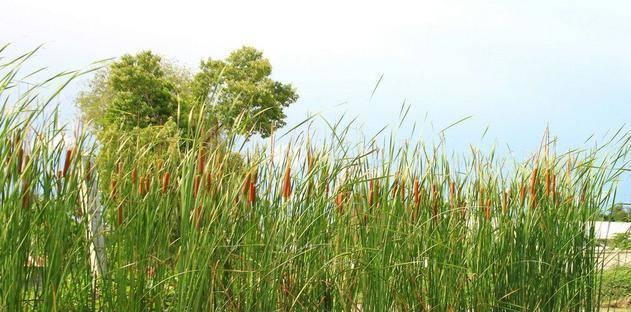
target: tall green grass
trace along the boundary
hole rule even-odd
[[[156,162],[142,161],[158,142],[133,146],[133,153],[94,164],[97,149],[88,135],[80,133],[69,139],[55,116],[35,104],[49,101],[38,97],[38,85],[27,93],[13,96],[20,61],[28,56],[1,66],[0,92],[3,102],[0,127],[0,310],[73,311],[274,311],[598,311],[601,266],[596,261],[598,251],[591,220],[614,199],[615,179],[625,164],[629,137],[618,133],[609,145],[620,147],[607,154],[602,147],[557,155],[548,143],[531,159],[506,165],[492,153],[487,155],[474,151],[460,161],[446,155],[439,147],[399,143],[393,138],[348,144],[347,127],[331,126],[330,137],[316,142],[297,139],[280,155],[268,145],[243,153],[243,164],[235,166],[226,151],[238,149],[238,140],[230,136],[212,145],[199,125],[192,140],[182,139],[166,143],[178,146]],[[134,138],[123,138],[121,149],[134,145]]]

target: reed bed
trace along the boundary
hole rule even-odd
[[[13,106],[3,105],[0,126],[0,310],[73,311],[463,311],[599,311],[600,273],[592,219],[614,201],[615,179],[629,149],[628,136],[618,134],[613,141],[618,147],[606,154],[601,147],[558,154],[547,144],[529,160],[509,163],[475,151],[459,160],[445,155],[438,147],[397,143],[396,139],[371,140],[350,145],[345,136],[348,128],[332,128],[327,138],[318,142],[296,139],[281,156],[272,153],[273,142],[242,153],[243,162],[236,167],[226,151],[238,149],[238,139],[229,135],[219,143],[208,144],[207,134],[199,126],[193,139],[179,139],[166,143],[174,146],[157,161],[144,161],[157,144],[136,144],[133,138],[124,138],[120,155],[95,164],[98,148],[88,134],[79,133],[68,140],[54,115],[45,115],[45,109],[31,109],[35,92],[12,99]],[[14,78],[12,67],[4,66],[0,94],[7,97]]]

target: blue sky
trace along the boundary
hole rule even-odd
[[[598,138],[628,122],[631,111],[631,3],[627,1],[387,1],[213,1],[115,1],[100,2],[60,0],[56,1],[10,0],[3,5],[4,13],[0,19],[0,40],[12,42],[15,50],[24,50],[45,43],[37,62],[50,67],[51,71],[82,68],[92,61],[150,49],[185,66],[194,68],[202,57],[220,58],[244,44],[261,48],[274,65],[274,78],[294,83],[302,99],[288,110],[288,123],[300,121],[309,113],[318,112],[331,119],[344,113],[357,118],[365,132],[370,133],[397,121],[400,105],[404,100],[411,108],[408,120],[416,122],[430,134],[465,116],[473,117],[447,133],[447,140],[455,151],[464,151],[468,145],[510,147],[517,157],[524,157],[536,150],[546,125],[559,138],[559,150],[581,145],[593,134]],[[69,122],[77,115],[72,103],[76,91],[86,85],[81,80],[59,99]],[[631,203],[631,178],[626,177],[619,198]],[[381,75],[383,79],[373,98],[370,93]],[[487,136],[480,138],[488,126]]]

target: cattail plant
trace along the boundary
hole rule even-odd
[[[247,192],[248,198],[248,202],[251,206],[252,205],[256,204],[256,184],[255,179],[254,179],[250,181],[248,185],[248,194]]]
[[[391,195],[393,200],[395,200],[396,199],[398,194],[399,194],[399,174],[398,171],[395,175],[392,187],[392,190]]]
[[[132,168],[131,176],[131,180],[132,184],[136,185],[135,184],[137,183],[138,177],[137,169],[135,167],[133,170]]]
[[[415,177],[413,181],[413,199],[415,207],[418,207],[420,203],[421,192],[420,191],[420,184],[419,179]]]
[[[486,202],[484,205],[484,215],[486,220],[490,220],[491,218],[491,199],[489,198],[487,198]]]
[[[519,192],[520,204],[523,205],[525,204],[526,192],[526,187],[525,183],[521,182]]]
[[[72,151],[73,150],[69,149],[66,151],[63,169],[62,173],[62,177],[65,178],[66,178],[67,175],[70,168],[71,161],[72,157]]]
[[[144,177],[142,176],[140,176],[138,181],[137,190],[137,191],[140,196],[143,196],[145,193],[145,188]]]
[[[368,199],[369,206],[371,206],[372,207],[375,203],[377,195],[376,193],[378,188],[378,181],[374,179],[372,179],[367,182],[369,182]]]
[[[284,200],[288,200],[291,195],[292,191],[291,176],[291,169],[289,161],[288,160],[285,170],[283,178],[282,189],[282,197]]]
[[[117,181],[113,179],[110,183],[110,198],[114,198],[116,194],[117,186]]]
[[[170,171],[169,173],[168,171],[164,173],[162,179],[162,186],[161,190],[163,194],[167,192],[169,186],[170,178]]]
[[[198,156],[198,162],[197,166],[198,172],[200,175],[204,173],[205,169],[206,161],[206,154],[203,148],[202,148],[199,153]]]
[[[212,193],[213,181],[213,177],[211,172],[209,170],[206,175],[206,188],[208,193]]]
[[[343,191],[340,191],[336,196],[335,200],[336,206],[338,210],[340,213],[344,211],[344,203],[346,195]]]
[[[551,171],[549,167],[546,171],[545,176],[545,191],[546,197],[550,197],[552,189],[551,187],[552,185],[551,175]]]
[[[143,184],[143,191],[144,191],[143,195],[149,192],[151,187],[151,177],[148,175],[144,177]]]
[[[295,155],[288,152],[283,163],[273,159],[273,146],[251,149],[239,133],[217,128],[211,137],[204,129],[212,129],[205,104],[193,109],[186,124],[162,141],[168,125],[151,127],[160,139],[145,141],[134,131],[116,133],[114,153],[95,146],[89,133],[78,133],[70,150],[61,125],[41,111],[28,107],[30,95],[21,100],[14,112],[0,105],[0,265],[0,309],[4,311],[43,310],[70,311],[385,311],[600,311],[601,258],[593,220],[615,202],[615,184],[623,168],[628,168],[629,136],[611,141],[609,149],[584,147],[568,154],[566,163],[547,148],[526,161],[516,161],[510,168],[494,154],[476,151],[458,158],[443,151],[444,146],[427,146],[422,142],[401,144],[396,137],[379,136],[369,141],[348,137],[348,128],[335,123],[330,139],[301,141],[301,136],[289,142],[299,145]],[[0,65],[0,81],[11,81],[13,76]],[[88,162],[95,162],[96,170],[83,170]],[[0,96],[4,97],[7,83],[0,83]],[[84,218],[77,218],[77,208],[86,212]],[[211,104],[216,94],[209,94]]]

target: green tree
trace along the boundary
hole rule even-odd
[[[618,203],[613,206],[612,211],[608,211],[602,215],[602,219],[606,221],[623,222],[631,222],[631,210],[627,204]]]
[[[285,84],[271,79],[272,67],[268,59],[264,58],[262,52],[250,47],[243,47],[231,53],[225,60],[216,60],[210,59],[201,62],[199,71],[193,79],[192,93],[195,98],[202,101],[211,103],[208,116],[219,128],[234,128],[238,126],[235,130],[242,134],[258,133],[264,137],[269,136],[273,128],[278,128],[285,125],[285,116],[284,109],[297,100],[298,96],[295,90],[291,84]]]
[[[233,52],[224,60],[202,60],[198,74],[191,73],[187,69],[168,62],[149,51],[123,56],[95,75],[88,89],[80,94],[77,102],[85,121],[90,121],[101,146],[96,162],[100,171],[107,176],[113,164],[133,160],[135,168],[145,170],[156,163],[177,159],[179,152],[192,146],[190,139],[198,134],[202,135],[201,142],[216,151],[221,150],[235,167],[239,167],[240,157],[224,146],[227,130],[235,131],[239,134],[248,135],[258,133],[264,136],[269,135],[272,127],[284,126],[284,109],[298,99],[293,86],[275,81],[270,78],[272,66],[259,50],[249,47],[244,47]],[[144,156],[140,159],[133,156],[140,154]]]
[[[111,64],[107,70],[99,73],[92,82],[90,90],[81,94],[78,100],[79,105],[85,118],[92,121],[98,130],[104,130],[111,125],[115,125],[120,130],[129,130],[135,127],[143,128],[154,125],[162,125],[177,113],[176,88],[172,77],[167,76],[161,63],[161,58],[147,50],[135,55],[125,55],[119,60]]]
[[[612,240],[611,239],[610,247],[616,248],[624,250],[630,250],[631,248],[631,233],[627,232],[623,233],[619,233],[615,235],[614,236]]]
[[[262,52],[250,47],[244,47],[233,52],[224,60],[214,60],[210,59],[201,62],[199,72],[193,75],[185,69],[163,61],[160,57],[148,51],[133,55],[125,55],[95,76],[88,90],[81,93],[77,101],[85,120],[91,120],[98,133],[105,133],[108,127],[114,127],[118,130],[130,130],[136,127],[141,128],[165,124],[169,120],[175,121],[186,136],[195,127],[189,122],[197,120],[199,108],[206,103],[202,123],[221,131],[231,129],[240,134],[249,135],[257,133],[265,137],[271,133],[272,128],[278,128],[285,125],[285,116],[284,109],[297,100],[298,96],[293,86],[270,79],[272,67],[268,59],[264,58]]]

